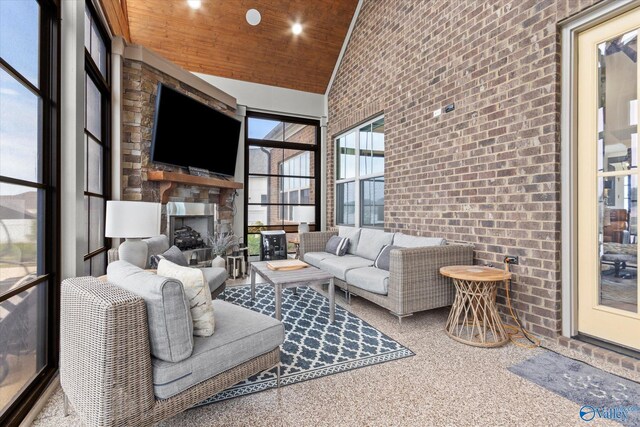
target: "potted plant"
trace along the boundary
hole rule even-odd
[[[208,236],[208,242],[212,251],[216,256],[212,261],[212,267],[218,267],[225,268],[226,264],[226,260],[225,259],[227,254],[230,249],[238,244],[238,239],[232,231],[231,233],[217,233]]]

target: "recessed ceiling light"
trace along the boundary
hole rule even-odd
[[[249,9],[246,14],[246,19],[249,24],[253,26],[254,26],[258,25],[261,21],[261,15],[259,11],[255,9]]]
[[[292,25],[292,30],[293,34],[297,35],[301,34],[302,30],[302,26],[300,23],[296,23]]]
[[[193,9],[198,9],[200,8],[202,3],[201,0],[187,0],[188,5]]]

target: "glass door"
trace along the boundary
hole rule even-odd
[[[640,351],[640,324],[638,274],[638,108],[638,82],[640,75],[637,59],[640,22],[640,10],[636,9],[581,33],[578,37],[578,246],[578,329],[580,333]]]

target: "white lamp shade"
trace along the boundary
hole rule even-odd
[[[117,238],[144,238],[160,235],[160,230],[161,203],[157,203],[128,201],[107,201],[105,225],[105,236]]]
[[[293,206],[293,220],[300,223],[315,223],[315,210],[316,210],[314,206]]]

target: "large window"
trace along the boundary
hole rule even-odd
[[[87,3],[85,14],[85,105],[84,113],[85,121],[84,139],[85,149],[84,205],[85,209],[85,229],[87,234],[85,256],[85,275],[101,276],[105,273],[108,246],[104,234],[106,200],[109,196],[110,184],[109,174],[110,168],[109,121],[110,101],[109,68],[109,39],[91,4]]]
[[[384,227],[384,117],[379,117],[337,137],[335,141],[336,145],[336,186],[335,190],[336,198],[335,206],[336,224],[380,228]]]
[[[59,8],[54,0],[1,0],[0,5],[0,425],[10,424],[24,415],[54,374],[57,363],[57,297],[59,289],[58,265],[58,203],[55,189],[58,174],[56,157],[58,119],[57,96],[57,62]]]
[[[248,112],[246,126],[245,178],[247,199],[245,217],[246,240],[251,255],[258,255],[260,230],[284,230],[290,238],[296,235],[299,222],[309,222],[312,230],[319,229],[319,205],[320,195],[319,164],[320,134],[318,121]],[[291,245],[290,252],[295,249]]]

